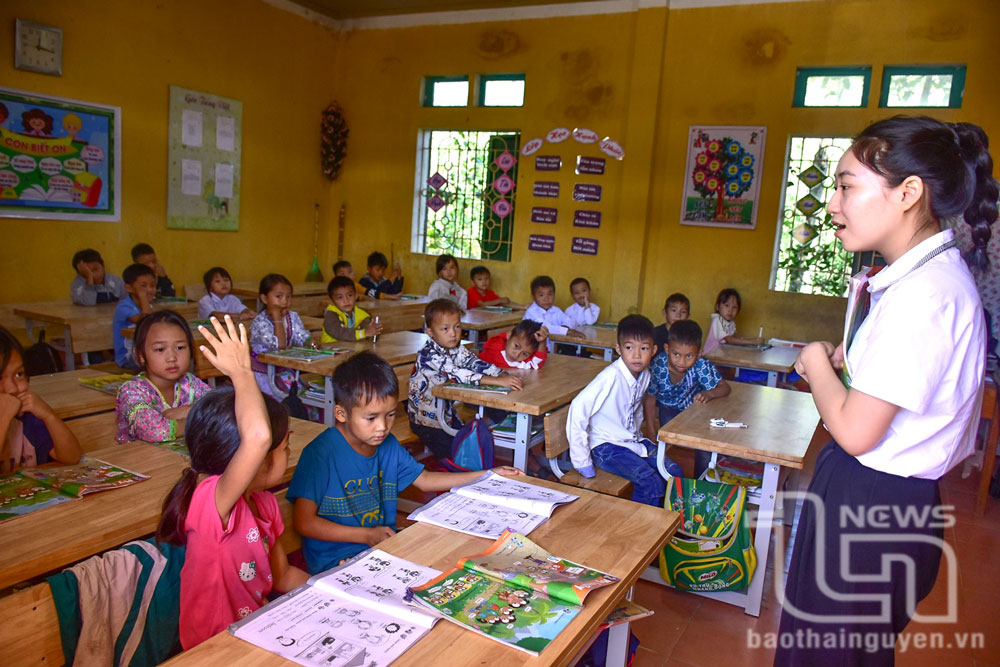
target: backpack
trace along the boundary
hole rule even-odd
[[[488,470],[494,466],[494,444],[492,432],[485,422],[480,419],[474,419],[462,427],[453,437],[450,457],[440,461],[441,467],[451,472],[462,472]]]
[[[39,330],[37,342],[24,350],[24,355],[23,359],[25,368],[29,376],[45,375],[64,371],[63,363],[59,353],[53,346],[45,342],[45,330]]]
[[[745,514],[746,487],[737,485],[674,477],[668,481],[664,507],[681,514],[681,526],[664,547],[659,559],[660,572],[664,580],[678,588],[694,591],[708,592],[745,590],[751,581],[756,565],[756,556]]]

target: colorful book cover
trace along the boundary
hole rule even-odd
[[[186,445],[184,437],[182,437],[168,441],[156,443],[146,443],[181,454],[187,457],[190,457],[190,453]]]
[[[630,600],[623,600],[621,604],[613,610],[599,627],[599,630],[603,630],[619,624],[635,621],[645,617],[652,616],[654,612],[641,606]]]
[[[80,384],[93,389],[116,396],[121,386],[126,382],[134,378],[132,374],[117,374],[90,378],[79,378]]]
[[[582,600],[588,589],[614,584],[619,579],[552,556],[519,533],[505,531],[486,553],[461,560],[458,568],[421,586],[410,589],[413,602],[436,612],[448,620],[487,637],[537,656],[580,613]]]

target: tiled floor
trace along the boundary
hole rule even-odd
[[[900,667],[933,667],[1000,666],[1000,558],[1000,500],[991,499],[984,517],[976,517],[973,512],[978,470],[963,480],[960,465],[941,482],[944,504],[954,506],[955,526],[945,530],[946,541],[954,547],[957,563],[957,624],[925,624],[912,621],[896,646],[896,664]],[[768,567],[763,605],[759,619],[747,615],[737,607],[641,580],[636,588],[635,601],[655,611],[653,616],[639,621],[631,627],[641,643],[633,667],[713,667],[766,666],[772,664],[774,649],[750,648],[748,632],[776,632],[781,609],[774,601],[773,569]],[[929,597],[918,605],[918,615],[941,615],[947,612],[948,592],[947,573],[943,561],[937,584]],[[913,648],[915,633],[939,633],[947,648]],[[960,647],[961,633],[981,633],[982,648]],[[691,465],[677,449],[672,454],[688,470]],[[907,651],[900,650],[905,638],[912,644]],[[931,635],[920,635],[928,641],[935,640]]]

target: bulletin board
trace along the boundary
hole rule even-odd
[[[689,134],[682,200],[681,224],[720,227],[735,229],[754,229],[758,210],[761,173],[766,135],[766,126],[691,126]]]
[[[239,229],[239,210],[241,179],[242,105],[240,101],[174,86],[170,86],[168,169],[167,228],[235,231]]]
[[[119,108],[4,88],[0,88],[0,217],[33,218],[69,220],[119,221],[121,206],[121,112]]]

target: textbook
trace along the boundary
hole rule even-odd
[[[129,471],[98,459],[84,457],[78,464],[69,465],[23,468],[16,472],[0,476],[0,522],[41,509],[76,499],[86,494],[128,486],[146,480],[148,476]]]
[[[578,614],[585,598],[591,590],[619,582],[617,577],[554,556],[518,532],[506,530],[485,553],[459,560],[458,568],[420,586],[410,588],[413,603],[434,611],[446,619],[487,637],[535,655],[539,654]]]
[[[494,312],[506,313],[513,312],[513,308],[505,306],[493,305],[491,306],[480,306],[479,309],[487,311]]]
[[[598,629],[603,630],[624,623],[632,622],[654,614],[654,611],[645,608],[629,600],[623,600],[621,604],[612,611]]]
[[[489,384],[461,383],[456,382],[449,382],[445,385],[452,388],[467,390],[479,391],[506,394],[512,391],[512,388],[504,386]]]
[[[497,539],[508,527],[526,535],[548,519],[558,505],[575,501],[579,496],[521,481],[517,478],[508,478],[489,471],[472,483],[452,488],[450,492],[439,496],[411,513],[407,518],[475,536]]]
[[[126,382],[136,377],[130,374],[118,374],[89,378],[78,378],[81,385],[116,396],[121,386]]]
[[[433,627],[438,617],[415,607],[404,600],[408,586],[419,585],[437,576],[440,572],[373,548],[362,553],[343,564],[314,576],[304,585],[282,596],[229,627],[231,634],[301,665],[326,665],[367,667],[388,665]]]
[[[340,348],[328,349],[316,349],[301,347],[292,347],[287,349],[271,351],[267,353],[281,358],[299,360],[307,362],[311,362],[318,359],[322,359],[334,356],[339,353],[346,351]]]

